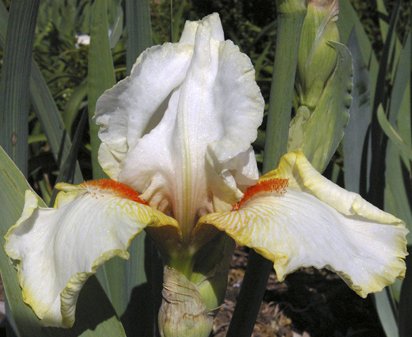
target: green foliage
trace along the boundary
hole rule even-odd
[[[128,34],[127,39],[127,51],[126,55],[127,71],[129,73],[139,54],[152,45],[152,30],[149,1],[147,0],[134,1],[128,0],[126,4],[127,30]]]
[[[115,83],[115,79],[113,63],[108,33],[109,29],[107,14],[107,0],[94,1],[92,8],[90,36],[90,44],[88,58],[88,70],[87,81],[89,121],[91,152],[91,157],[93,174],[93,178],[97,179],[106,177],[98,162],[97,155],[100,142],[97,136],[98,131],[98,127],[93,121],[93,117],[95,113],[96,102],[99,96],[107,89],[111,88]]]
[[[409,27],[405,26],[404,16],[401,20],[401,1],[392,1],[389,12],[383,1],[377,1],[377,7],[383,16],[363,18],[361,20],[373,20],[376,24],[363,26],[346,0],[342,2],[343,6],[341,25],[347,39],[350,29],[355,28],[348,42],[355,61],[354,102],[350,112],[352,120],[348,127],[344,141],[344,149],[345,185],[354,191],[358,191],[375,204],[403,219],[410,230],[412,222],[411,201],[411,147],[410,65],[411,56]],[[399,291],[399,283],[376,295],[376,307],[387,337],[405,336],[406,326],[409,322],[405,319],[407,310]],[[407,298],[410,293],[410,272],[402,284],[402,293]]]
[[[5,44],[5,50],[0,88],[0,119],[2,123],[0,127],[0,143],[10,155],[21,170],[27,176],[28,166],[27,160],[28,156],[28,120],[30,100],[29,84],[32,48],[34,36],[34,31],[39,3],[39,0],[30,2],[30,7],[23,1],[14,1],[9,13],[11,17],[7,25],[7,32]],[[22,39],[26,42],[23,46],[19,43]]]

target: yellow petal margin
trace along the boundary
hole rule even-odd
[[[55,208],[40,208],[35,193],[26,190],[24,210],[20,218],[15,225],[11,227],[5,237],[6,241],[5,248],[7,254],[15,261],[24,300],[33,310],[45,326],[70,327],[74,323],[76,303],[80,290],[88,278],[105,262],[115,256],[126,259],[130,256],[127,251],[132,239],[147,226],[154,228],[167,226],[179,231],[175,220],[142,203],[135,192],[126,186],[109,180],[83,183],[79,185],[59,184],[58,188],[62,190],[57,196]]]
[[[345,190],[326,179],[314,169],[301,152],[291,152],[282,157],[279,167],[260,178],[258,183],[276,186],[276,179],[287,179],[287,188],[270,190],[255,188],[256,193],[247,196],[230,211],[205,215],[199,221],[195,230],[200,233],[203,225],[213,225],[231,236],[238,244],[250,247],[273,262],[278,278],[282,281],[286,275],[301,267],[327,268],[338,273],[351,288],[362,297],[366,297],[368,293],[380,291],[384,287],[394,282],[396,278],[401,278],[405,275],[406,237],[407,231],[403,222],[392,215],[378,209],[356,194]]]

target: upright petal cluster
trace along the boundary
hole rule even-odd
[[[177,219],[185,237],[189,235],[198,218],[204,214],[219,209],[218,205],[235,203],[241,195],[243,189],[257,180],[258,174],[251,143],[257,137],[257,128],[262,121],[264,102],[254,78],[254,70],[249,58],[230,41],[224,40],[222,27],[217,13],[197,22],[187,22],[179,43],[156,46],[145,51],[136,62],[130,76],[105,93],[97,102],[96,121],[100,128],[99,136],[103,143],[99,152],[99,159],[103,168],[110,177],[128,185],[140,192],[150,205],[171,215]]]

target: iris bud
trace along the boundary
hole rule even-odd
[[[299,100],[299,105],[307,106],[310,110],[314,110],[328,80],[332,74],[336,65],[337,57],[337,50],[329,43],[330,41],[339,42],[339,34],[336,22],[338,18],[339,9],[337,0],[313,0],[308,2],[307,13],[303,24],[298,57],[297,89]]]

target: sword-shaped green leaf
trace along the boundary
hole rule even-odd
[[[353,99],[350,111],[350,119],[345,131],[343,143],[344,176],[345,188],[356,193],[360,193],[360,181],[364,182],[363,190],[367,189],[367,173],[370,164],[365,155],[365,147],[367,143],[368,130],[371,120],[370,78],[370,74],[363,59],[360,45],[355,31],[353,31],[348,41],[348,47],[351,53],[353,61],[353,70],[354,74],[352,95]]]
[[[374,297],[376,302],[376,306],[382,325],[387,337],[397,337],[399,336],[398,332],[398,328],[394,313],[393,312],[393,307],[391,304],[392,299],[388,287],[380,292],[375,294]]]
[[[368,66],[370,82],[373,85],[376,81],[378,73],[378,64],[376,56],[372,47],[372,44],[367,35],[358,15],[352,6],[349,0],[339,0],[339,19],[337,23],[339,30],[342,43],[346,44],[352,32],[353,31],[361,47],[359,50],[364,64]],[[371,86],[370,89],[370,96],[373,102],[375,87]]]
[[[128,75],[139,54],[152,45],[152,35],[150,13],[150,4],[148,0],[126,0],[127,40],[126,60],[127,66]]]
[[[411,123],[412,115],[411,104],[410,79],[411,67],[410,63],[411,49],[411,38],[410,34],[401,52],[394,81],[392,92],[390,99],[390,114],[388,120],[382,110],[378,110],[378,118],[381,126],[390,140],[388,146],[386,162],[385,210],[390,212],[403,219],[412,232],[412,188],[410,179],[412,172],[412,140]],[[412,244],[411,234],[407,236],[409,244]]]
[[[47,137],[47,139],[53,153],[55,159],[57,162],[60,152],[62,155],[62,163],[66,159],[71,147],[71,141],[69,136],[65,131],[63,122],[54,100],[36,62],[32,61],[30,81],[30,91],[31,101],[37,116]],[[0,3],[0,48],[4,47],[8,18],[8,13],[2,1]],[[76,183],[82,181],[82,175],[78,163],[76,163],[75,180]]]
[[[409,337],[412,330],[412,321],[410,318],[410,310],[412,307],[412,260],[411,256],[412,252],[412,246],[408,246],[409,255],[406,260],[407,268],[405,280],[403,282],[401,292],[399,307],[399,333],[400,337]]]
[[[92,6],[91,23],[90,32],[91,40],[89,50],[88,76],[87,80],[88,88],[88,102],[89,116],[90,138],[92,153],[92,160],[93,176],[95,179],[105,177],[105,175],[100,166],[97,159],[97,155],[100,144],[97,134],[98,128],[93,119],[95,112],[96,101],[101,94],[107,89],[111,88],[115,83],[115,79],[113,62],[108,35],[109,31],[107,11],[107,0],[95,0]]]
[[[388,137],[402,154],[405,159],[407,166],[411,160],[412,162],[412,147],[408,144],[405,141],[400,135],[396,129],[394,128],[386,117],[382,106],[379,106],[377,115],[379,123],[385,133]]]
[[[0,143],[6,151],[13,159],[22,172],[27,176],[28,172],[28,119],[30,104],[30,99],[29,82],[31,67],[31,60],[34,37],[34,33],[39,3],[39,0],[35,0],[28,2],[21,0],[16,0],[12,2],[10,9],[10,20],[8,20],[0,87]]]

